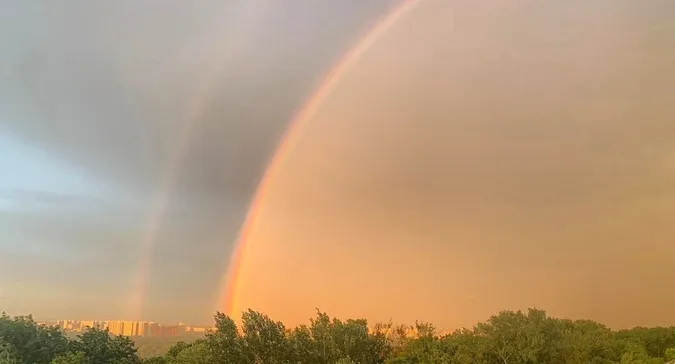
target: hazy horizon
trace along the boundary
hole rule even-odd
[[[267,199],[261,202],[240,271],[241,279],[235,298],[237,309],[253,308],[291,325],[307,322],[317,307],[332,316],[407,323],[425,319],[442,329],[470,326],[504,309],[542,308],[555,316],[593,319],[613,327],[675,325],[669,310],[675,303],[675,293],[665,289],[675,273],[667,264],[675,260],[671,218],[675,213],[675,116],[675,47],[675,3],[668,1],[516,1],[422,0],[374,44],[337,84],[302,131],[270,183]],[[233,245],[265,168],[290,121],[335,64],[398,1],[320,3],[302,0],[282,5],[269,1],[144,2],[82,3],[74,0],[57,5],[10,1],[0,16],[0,95],[0,308],[12,314],[32,313],[37,319],[122,319],[209,325],[219,298]]]

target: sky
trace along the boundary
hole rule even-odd
[[[0,286],[3,296],[0,307],[12,313],[32,313],[41,318],[137,318],[167,322],[210,323],[222,278],[251,196],[289,120],[335,61],[395,2],[391,1],[347,1],[325,3],[300,0],[283,3],[259,0],[233,1],[119,1],[108,3],[69,0],[61,3],[4,1],[0,25],[0,146]],[[138,306],[139,272],[147,279]]]
[[[675,324],[668,310],[675,304],[675,293],[665,288],[675,276],[668,263],[675,260],[671,218],[675,213],[675,117],[674,72],[675,4],[669,1],[513,1],[423,0],[391,28],[344,74],[297,137],[269,184],[269,192],[255,211],[234,299],[237,309],[256,308],[292,325],[306,321],[317,307],[333,315],[403,322],[430,320],[440,328],[469,326],[502,309],[542,308],[558,316],[596,319],[614,326]],[[285,129],[334,64],[396,1],[246,1],[124,1],[105,3],[68,0],[60,3],[10,1],[0,18],[0,56],[0,309],[47,318],[121,318],[208,323],[222,293],[222,278],[252,197]]]
[[[249,251],[243,261],[235,311],[250,306],[290,323],[303,322],[316,307],[339,317],[367,317],[373,321],[413,322],[426,319],[442,329],[469,327],[503,309],[541,308],[558,317],[595,319],[614,327],[675,324],[670,312],[675,302],[675,292],[666,287],[675,276],[671,262],[675,261],[673,218],[675,214],[675,104],[673,65],[675,61],[675,6],[672,2],[582,1],[453,2],[425,1],[397,23],[350,69],[303,129],[269,185],[248,238]]]

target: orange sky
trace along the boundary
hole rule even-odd
[[[271,183],[268,198],[262,203],[248,242],[249,252],[242,262],[240,287],[236,295],[237,307],[258,309],[291,325],[307,321],[317,307],[339,317],[365,317],[373,321],[413,322],[417,319],[433,321],[442,329],[474,324],[501,309],[540,307],[554,315],[596,319],[614,326],[675,324],[670,311],[675,303],[675,291],[667,289],[675,274],[669,263],[675,261],[675,105],[675,47],[675,15],[673,2],[590,2],[494,1],[488,2],[427,0],[394,27],[346,74],[312,119]]]

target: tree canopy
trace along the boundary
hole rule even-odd
[[[233,320],[220,312],[214,315],[216,330],[204,338],[191,343],[178,342],[165,355],[142,359],[138,357],[133,341],[125,337],[110,335],[106,330],[90,329],[72,340],[57,328],[39,325],[29,316],[10,317],[3,313],[0,317],[0,364],[306,364],[574,364],[662,364],[675,360],[675,327],[642,327],[616,331],[592,320],[574,320],[549,317],[544,310],[531,309],[524,311],[502,311],[470,329],[462,329],[440,336],[431,323],[418,322],[411,326],[389,324],[378,324],[370,327],[365,319],[340,320],[318,310],[308,324],[290,328],[262,313],[250,310],[243,313],[241,328]]]

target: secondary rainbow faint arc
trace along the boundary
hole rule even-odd
[[[268,4],[263,2],[261,6],[257,7],[248,2],[243,2],[244,6],[232,27],[234,35],[228,42],[220,42],[207,60],[204,69],[195,83],[195,88],[191,97],[187,99],[186,106],[181,117],[177,132],[173,135],[175,139],[170,150],[164,171],[152,205],[148,223],[141,240],[139,263],[139,270],[133,283],[134,287],[130,298],[129,315],[132,319],[140,319],[143,300],[146,293],[153,255],[160,227],[169,201],[170,195],[175,186],[183,161],[187,155],[192,134],[207,110],[208,103],[212,101],[212,94],[218,78],[227,67],[238,49],[248,39],[243,36],[250,32],[249,28],[259,23],[260,18],[269,8]]]
[[[232,253],[225,278],[225,307],[224,312],[231,317],[235,316],[237,307],[236,296],[240,283],[240,269],[248,247],[247,241],[255,224],[257,213],[268,192],[270,183],[280,167],[281,163],[288,154],[291,147],[296,140],[302,127],[311,120],[317,109],[337,84],[342,75],[359,60],[362,55],[366,52],[400,19],[423,0],[406,0],[391,11],[381,20],[343,56],[327,74],[320,85],[292,120],[285,132],[275,153],[270,161],[252,202],[236,243],[234,252]],[[219,297],[218,308],[222,307],[223,296]]]

